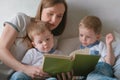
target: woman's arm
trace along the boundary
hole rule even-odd
[[[20,64],[12,55],[9,50],[12,44],[13,44],[18,33],[17,32],[13,27],[8,24],[6,24],[3,31],[1,35],[0,42],[0,59],[7,65],[12,68],[16,70],[19,70],[19,67],[21,66],[17,67],[14,65],[20,65]]]
[[[11,68],[17,71],[21,71],[32,77],[36,76],[34,75],[39,75],[40,70],[39,69],[38,67],[29,66],[21,64],[19,61],[17,61],[10,51],[10,49],[13,44],[15,40],[17,35],[18,35],[18,33],[11,25],[7,24],[6,24],[0,38],[0,60],[5,64]]]

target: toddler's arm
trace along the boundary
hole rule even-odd
[[[112,33],[110,33],[106,35],[106,42],[107,50],[107,54],[105,58],[106,63],[111,64],[109,65],[114,65],[115,59],[115,58],[112,48],[112,43],[114,39],[114,37]]]

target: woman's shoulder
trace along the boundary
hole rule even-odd
[[[20,13],[18,13],[15,15],[17,19],[25,21],[27,20],[27,21],[31,19],[31,17],[24,13],[18,12]]]
[[[17,15],[15,16],[26,17],[30,17],[26,14],[21,12],[19,12],[15,14]]]
[[[26,30],[26,26],[30,23],[31,17],[25,14],[26,13],[20,13],[20,12],[16,14],[15,15],[10,21],[8,21],[4,23],[9,23],[11,25],[16,29],[17,29],[17,31],[21,32],[22,30],[22,32]]]
[[[18,12],[20,13],[16,13],[13,17],[14,18],[9,19],[11,20],[5,21],[4,25],[6,23],[10,23],[16,25],[18,25],[18,23],[21,24],[25,22],[29,22],[31,18],[31,17],[27,15],[24,13]]]

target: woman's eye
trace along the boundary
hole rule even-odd
[[[49,17],[50,16],[54,15],[52,13],[48,13]]]
[[[92,38],[89,36],[87,36],[87,38]]]
[[[61,18],[63,17],[63,15],[59,15],[56,17]]]

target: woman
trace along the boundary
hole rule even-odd
[[[31,66],[20,63],[20,61],[24,55],[25,51],[31,47],[31,45],[28,39],[26,39],[27,33],[26,34],[27,25],[31,23],[31,21],[41,20],[47,22],[51,24],[50,30],[51,29],[54,36],[58,36],[61,35],[65,27],[66,23],[67,10],[67,6],[65,0],[41,0],[41,2],[38,8],[38,10],[36,16],[32,18],[31,17],[26,15],[22,13],[17,14],[11,21],[7,22],[4,23],[4,29],[2,35],[1,33],[0,44],[0,60],[3,62],[0,65],[0,76],[1,80],[5,80],[8,75],[10,75],[13,71],[13,70],[17,71],[21,71],[25,73],[33,78],[36,76],[40,76],[42,75],[40,71],[39,67]],[[63,80],[65,77],[63,75]],[[61,74],[64,75],[63,73]]]

